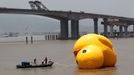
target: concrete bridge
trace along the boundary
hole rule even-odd
[[[68,21],[71,21],[71,37],[69,38],[74,39],[80,38],[79,37],[79,20],[84,19],[93,19],[94,23],[94,33],[97,33],[98,35],[98,19],[103,19],[102,25],[103,23],[104,27],[104,35],[107,36],[108,36],[108,26],[110,26],[110,32],[112,36],[113,32],[113,27],[114,25],[118,25],[120,27],[120,31],[122,34],[123,30],[122,27],[124,27],[124,30],[127,36],[127,29],[129,25],[134,25],[134,18],[123,17],[110,15],[97,14],[91,13],[86,13],[81,11],[81,12],[65,11],[50,10],[46,9],[48,10],[40,9],[25,9],[9,8],[0,8],[0,13],[7,14],[21,14],[32,15],[36,15],[48,17],[56,19],[60,21],[60,39],[69,39],[68,35],[69,33],[68,29],[69,29],[68,25]],[[108,20],[113,20],[111,21]],[[133,29],[134,31],[134,28]]]

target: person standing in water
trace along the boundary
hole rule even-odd
[[[26,44],[28,44],[28,37],[26,35]]]
[[[33,44],[33,36],[31,36],[31,44]]]

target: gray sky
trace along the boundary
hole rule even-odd
[[[92,13],[104,14],[113,15],[119,16],[130,17],[134,18],[134,10],[133,6],[134,4],[134,0],[39,0],[44,4],[51,10],[62,10],[69,11],[67,10],[78,11],[82,11]],[[46,17],[34,16],[16,15],[1,15],[0,13],[0,32],[7,31],[17,31],[21,30],[22,31],[26,31],[24,30],[29,24],[30,26],[28,27],[33,27],[29,30],[37,31],[40,30],[45,31],[46,26],[48,30],[52,30],[59,31],[59,21],[51,19]],[[26,8],[30,9],[30,7],[28,3],[29,0],[0,0],[0,7],[20,8]],[[84,30],[88,30],[87,27],[89,25],[94,26],[89,23],[89,20],[81,20],[80,23]],[[85,28],[87,29],[84,29]]]
[[[67,10],[78,11],[82,11],[97,13],[106,14],[123,16],[130,17],[134,17],[134,10],[133,6],[134,0],[39,0],[42,1],[49,9],[58,10]],[[30,0],[0,0],[0,6],[3,7],[23,8],[30,8],[28,2]]]

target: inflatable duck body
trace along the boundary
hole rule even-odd
[[[79,68],[86,69],[95,69],[103,67],[111,67],[115,66],[117,58],[116,53],[113,47],[112,46],[112,42],[108,39],[105,37],[101,35],[95,34],[89,34],[85,35],[79,38],[74,45],[74,53],[76,60],[77,63]]]

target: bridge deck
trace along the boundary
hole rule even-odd
[[[88,18],[110,18],[115,19],[113,18],[119,19],[123,21],[132,21],[133,23],[134,19],[134,18],[123,17],[119,16],[108,15],[100,14],[91,13],[79,12],[67,11],[63,11],[49,10],[50,11],[42,10],[38,10],[26,9],[22,9],[8,8],[0,8],[0,13],[7,14],[22,14],[35,15],[39,15],[46,16],[59,19],[59,18],[72,19],[77,19],[78,20]]]

